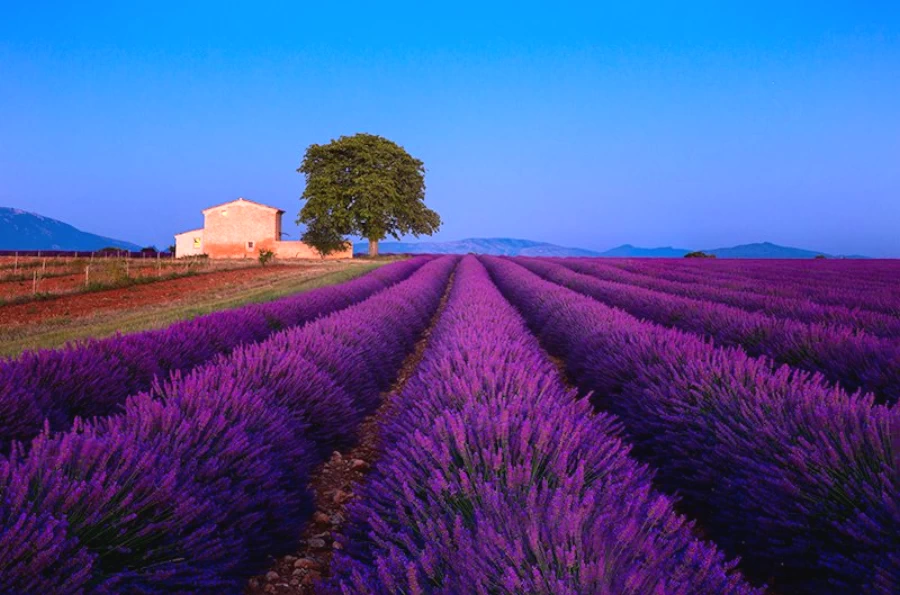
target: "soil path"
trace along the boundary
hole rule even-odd
[[[362,482],[381,453],[380,429],[382,424],[390,415],[392,396],[402,390],[408,380],[412,377],[426,350],[432,330],[444,311],[455,277],[454,273],[450,278],[437,310],[414,350],[406,359],[393,386],[384,396],[381,406],[360,425],[358,444],[347,453],[336,452],[312,475],[311,488],[315,496],[316,510],[299,543],[298,552],[277,560],[266,574],[251,578],[245,593],[249,595],[308,595],[316,593],[315,582],[329,575],[330,562],[334,551],[339,545],[333,538],[333,534],[340,531],[346,519],[344,513],[347,503],[353,500],[356,485]]]

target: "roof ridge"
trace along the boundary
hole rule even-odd
[[[205,213],[210,210],[228,205],[239,202],[245,203],[265,208],[274,210],[280,213],[284,213],[284,210],[268,205],[240,197],[239,198],[232,200],[219,204],[208,207],[202,210],[201,213]]]

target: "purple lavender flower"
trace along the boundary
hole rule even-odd
[[[639,318],[712,338],[719,345],[741,347],[751,355],[768,357],[778,362],[821,374],[833,382],[839,382],[850,391],[862,390],[875,393],[882,402],[894,403],[900,396],[900,342],[870,335],[850,327],[807,323],[750,312],[729,305],[679,296],[580,274],[555,263],[536,259],[519,259],[521,265],[549,280],[585,294],[611,306],[620,308]]]
[[[13,440],[26,441],[39,433],[46,419],[53,430],[67,430],[76,416],[87,417],[110,414],[120,408],[126,397],[148,389],[155,378],[164,379],[170,372],[188,370],[238,346],[263,340],[277,330],[297,326],[356,303],[408,277],[431,258],[421,257],[384,266],[362,277],[340,285],[322,288],[269,303],[247,306],[177,323],[163,329],[70,344],[62,349],[27,352],[15,359],[0,361],[0,451],[5,452]]]
[[[611,593],[755,593],[712,546],[696,540],[684,519],[673,512],[671,499],[651,491],[649,471],[629,458],[612,416],[591,414],[589,404],[564,387],[557,372],[512,307],[505,302],[476,259],[468,257],[460,264],[446,309],[433,330],[422,363],[389,409],[392,413],[384,430],[386,449],[350,511],[350,527],[334,560],[332,590],[344,593],[542,593],[553,594]]]
[[[121,414],[76,422],[70,430],[56,434],[47,429],[28,448],[16,443],[8,459],[0,462],[0,583],[7,592],[23,593],[37,587],[43,593],[208,593],[239,592],[245,580],[266,565],[269,556],[288,553],[312,510],[307,487],[310,470],[326,451],[351,442],[368,402],[378,397],[356,391],[351,382],[343,392],[323,368],[306,358],[299,346],[314,343],[319,351],[341,343],[338,335],[352,336],[357,329],[381,346],[387,358],[381,361],[348,355],[368,364],[353,367],[360,374],[374,374],[367,366],[397,365],[391,370],[378,370],[378,377],[396,376],[406,348],[422,333],[436,310],[456,260],[450,257],[430,261],[406,280],[351,307],[298,328],[288,329],[258,345],[243,347],[188,374],[174,374],[148,391],[128,399]],[[381,317],[404,324],[377,324]]]
[[[484,258],[494,280],[523,315],[546,347],[564,361],[568,373],[598,408],[614,413],[622,422],[636,457],[657,470],[656,485],[681,497],[680,508],[699,520],[704,531],[730,555],[741,555],[744,572],[757,580],[774,582],[776,589],[799,593],[842,593],[883,592],[883,585],[897,586],[896,558],[891,553],[900,550],[900,479],[891,438],[900,426],[900,410],[874,405],[872,395],[850,395],[812,375],[749,357],[742,349],[720,349],[698,336],[642,322],[624,312],[544,280],[509,260]]]

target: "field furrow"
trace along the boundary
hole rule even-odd
[[[107,415],[119,409],[127,397],[148,389],[156,378],[162,380],[171,372],[189,370],[239,346],[264,340],[279,330],[300,325],[363,300],[378,291],[406,278],[426,262],[426,257],[390,264],[343,285],[327,287],[272,302],[223,311],[172,325],[167,328],[72,344],[62,349],[27,352],[16,358],[0,362],[0,449],[7,449],[13,440],[27,441],[37,435],[46,424],[52,430],[66,430],[75,418]]]
[[[565,385],[520,318],[492,284],[480,262],[467,256],[459,267],[446,309],[435,327],[421,364],[395,400],[383,429],[385,449],[350,510],[349,525],[333,563],[332,587],[343,593],[623,593],[755,593],[711,545],[696,540],[684,519],[673,512],[670,500],[652,491],[649,472],[629,458],[610,415],[595,416]]]
[[[822,304],[799,289],[805,278],[819,295],[849,295],[866,286],[886,305],[893,263],[689,262],[474,256],[423,256],[389,264],[342,284],[224,310],[158,329],[86,341],[0,360],[0,594],[101,595],[116,593],[518,595],[647,594],[894,595],[900,586],[900,350],[896,318],[848,299],[840,306]]]
[[[739,268],[725,261],[721,263],[653,262],[629,260],[610,262],[615,266],[634,272],[643,272],[655,277],[719,287],[761,295],[799,299],[809,299],[819,304],[873,311],[893,316],[900,316],[900,287],[897,282],[895,270],[890,262],[883,263],[877,273],[877,280],[870,287],[866,282],[857,280],[858,260],[847,264],[842,274],[834,275],[827,281],[810,277],[808,268],[794,272],[784,270],[785,263],[781,262],[772,266],[776,270],[760,278],[741,273]]]
[[[176,374],[147,393],[128,400],[123,413],[91,422],[78,422],[68,433],[41,433],[26,454],[16,449],[0,465],[0,587],[3,593],[153,592],[238,593],[249,575],[264,566],[269,556],[289,552],[312,509],[308,489],[309,471],[328,451],[353,441],[361,419],[377,406],[379,392],[390,385],[404,359],[431,320],[456,261],[449,257],[428,262],[409,278],[349,308],[276,336],[265,344],[245,346],[207,366],[186,375]]]
[[[357,497],[356,490],[377,457],[383,440],[381,429],[394,404],[394,397],[406,384],[415,371],[429,342],[430,335],[445,308],[455,276],[454,272],[427,329],[421,334],[412,352],[408,354],[392,387],[382,393],[379,406],[359,424],[358,439],[350,448],[340,445],[331,454],[330,458],[314,470],[311,476],[310,486],[314,496],[315,510],[300,539],[296,551],[276,560],[265,574],[250,579],[246,595],[308,595],[320,591],[320,577],[329,575],[332,555],[340,546],[333,534],[341,531],[346,522],[347,506]]]
[[[562,359],[571,378],[599,409],[614,413],[623,423],[635,456],[657,470],[656,483],[666,492],[680,495],[680,508],[700,522],[703,529],[727,554],[742,556],[741,568],[755,580],[771,584],[778,593],[895,593],[900,573],[900,477],[897,469],[899,410],[873,404],[872,397],[850,395],[811,376],[785,368],[773,369],[766,360],[749,358],[743,350],[719,348],[692,334],[657,326],[546,280],[510,260],[486,257],[484,261],[503,294],[517,307],[547,349]]]
[[[634,273],[591,259],[560,259],[555,261],[576,272],[593,276],[606,281],[616,282],[689,298],[720,303],[750,311],[808,323],[845,326],[854,329],[859,329],[878,337],[900,338],[900,318],[883,313],[837,306],[825,306],[806,298],[785,298],[723,288],[696,282],[685,283],[659,278],[649,274]]]
[[[643,319],[711,338],[719,345],[740,347],[752,356],[765,356],[777,362],[820,374],[852,391],[860,390],[874,393],[880,402],[895,403],[900,397],[900,342],[870,335],[851,328],[807,323],[745,311],[735,307],[703,300],[698,300],[608,281],[575,272],[559,264],[533,259],[521,259],[521,265],[549,280],[584,294]]]

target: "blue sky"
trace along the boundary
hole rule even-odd
[[[641,3],[587,4],[543,3],[265,3],[16,3],[0,0],[0,204],[39,212],[87,230],[144,244],[168,245],[173,233],[201,225],[201,208],[241,196],[286,209],[286,224],[299,211],[304,178],[295,172],[307,145],[362,131],[390,137],[427,164],[427,202],[446,222],[435,239],[509,236],[602,250],[623,243],[704,248],[765,240],[830,252],[900,257],[900,9],[898,3]]]

